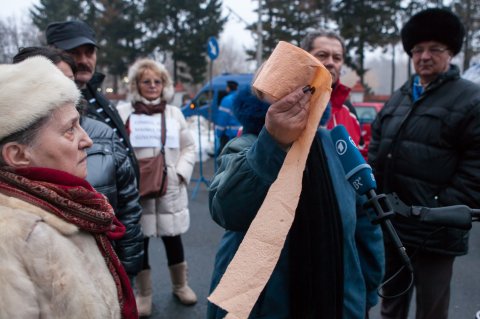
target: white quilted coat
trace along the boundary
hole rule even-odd
[[[195,146],[194,139],[188,128],[184,117],[179,108],[167,104],[165,112],[167,127],[167,144],[169,136],[172,132],[168,133],[169,122],[173,121],[177,122],[179,140],[180,144],[180,148],[165,147],[165,154],[167,166],[168,178],[168,183],[167,192],[163,197],[156,199],[143,199],[140,201],[143,208],[143,212],[141,222],[143,230],[145,236],[153,237],[166,236],[175,236],[186,232],[189,228],[190,220],[188,205],[187,185],[190,181],[193,172],[195,161]],[[156,148],[133,148],[138,159],[155,156],[159,153],[160,147]],[[133,108],[130,103],[119,104],[117,108],[122,118],[125,122],[133,111]],[[151,116],[162,116],[159,114],[155,114]],[[183,177],[181,182],[179,176]]]

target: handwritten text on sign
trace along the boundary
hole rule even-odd
[[[131,114],[129,121],[130,129],[130,140],[133,147],[160,147],[161,143],[161,117],[135,114]]]
[[[131,114],[129,119],[130,133],[130,141],[133,147],[161,147],[161,116],[157,115],[152,116],[141,114]],[[179,148],[179,124],[174,118],[169,118],[167,125],[166,147],[175,148]]]

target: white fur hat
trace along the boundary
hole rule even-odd
[[[0,140],[14,133],[27,128],[38,120],[47,115],[55,109],[69,103],[77,103],[80,93],[74,82],[65,76],[51,61],[44,57],[40,56],[36,56],[27,59],[17,64],[6,64],[0,65]]]
[[[157,73],[161,75],[163,82],[163,88],[162,92],[161,99],[167,101],[165,102],[170,102],[174,95],[174,91],[173,82],[169,74],[164,65],[153,60],[144,58],[138,60],[130,67],[128,72],[129,88],[129,99],[132,101],[141,101],[142,99],[138,90],[137,77],[139,76],[139,72],[144,70],[145,68],[150,69]]]

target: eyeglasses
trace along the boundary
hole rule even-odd
[[[158,86],[162,84],[162,81],[160,80],[144,80],[139,83],[145,86],[149,86],[151,85]]]
[[[427,48],[419,47],[415,47],[410,51],[412,55],[419,56],[423,54],[426,51],[432,55],[437,56],[441,55],[443,52],[448,51],[448,48],[444,47],[435,47]]]

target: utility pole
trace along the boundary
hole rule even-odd
[[[262,18],[262,0],[258,0],[258,11],[257,32],[257,49],[256,53],[257,69],[259,68],[262,63],[263,42],[263,38],[262,33],[263,33]]]

